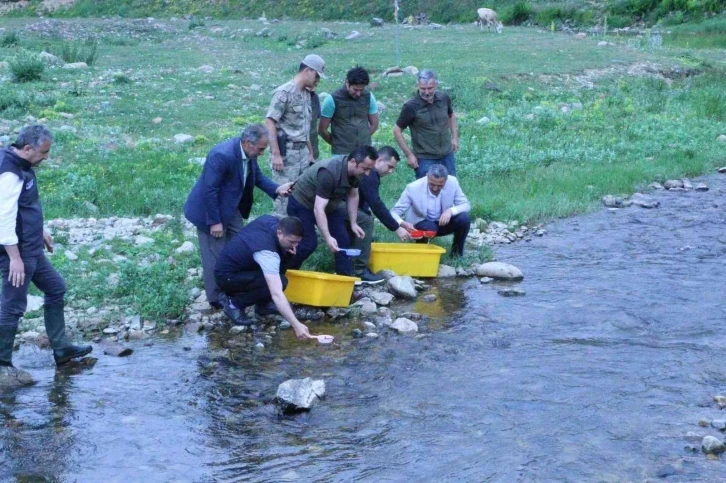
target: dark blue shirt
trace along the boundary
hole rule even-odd
[[[378,172],[373,169],[370,174],[361,178],[359,186],[359,205],[360,209],[369,214],[373,213],[389,230],[394,231],[399,228],[398,222],[394,219],[389,210],[381,199],[379,194],[380,180],[380,176]]]

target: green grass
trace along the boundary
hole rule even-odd
[[[434,69],[453,100],[459,121],[460,141],[457,163],[461,183],[472,204],[472,217],[533,223],[596,209],[603,194],[629,194],[656,180],[701,174],[723,163],[723,147],[714,138],[726,132],[726,56],[718,50],[671,47],[666,36],[664,49],[652,50],[630,38],[606,38],[617,45],[597,48],[597,39],[577,40],[570,36],[513,27],[496,36],[468,25],[437,30],[401,30],[400,35],[400,64]],[[272,90],[292,77],[305,51],[277,39],[313,39],[324,25],[343,36],[354,28],[364,33],[362,41],[329,40],[314,50],[326,59],[328,79],[322,81],[318,91],[331,92],[341,85],[348,68],[360,64],[371,70],[375,97],[386,106],[374,144],[394,144],[391,131],[403,102],[414,92],[414,77],[380,78],[380,72],[396,63],[396,31],[390,27],[373,30],[357,25],[310,22],[287,22],[269,25],[274,32],[267,40],[253,36],[262,25],[255,21],[214,21],[189,31],[187,21],[165,22],[165,29],[137,35],[139,24],[129,24],[129,35],[99,20],[74,21],[82,38],[62,40],[23,34],[23,48],[36,52],[86,38],[89,31],[100,33],[95,62],[88,70],[47,69],[40,80],[27,83],[4,83],[0,93],[0,117],[21,126],[28,115],[46,119],[57,138],[50,159],[38,173],[46,217],[149,216],[160,212],[180,216],[185,198],[202,169],[188,160],[201,157],[216,143],[238,134],[245,124],[263,121]],[[160,259],[141,269],[137,262],[150,254],[122,244],[113,248],[129,255],[130,266],[108,267],[89,256],[84,277],[79,264],[56,259],[67,278],[74,302],[121,300],[148,318],[178,318],[192,283],[186,280],[186,269],[198,265],[197,254],[181,259],[171,252],[184,238],[172,230],[146,251],[160,251]],[[414,174],[404,165],[382,182],[382,196],[391,205]],[[629,67],[648,62],[662,65],[666,74],[673,65],[688,75],[668,79],[626,75]],[[332,258],[323,244],[308,262],[307,267],[332,270]],[[100,289],[110,270],[119,272],[124,288],[110,293]],[[253,214],[269,213],[271,201],[258,190]],[[705,23],[694,31],[705,37],[720,35],[719,22]],[[172,137],[178,133],[192,134],[196,143],[176,146]],[[587,70],[593,88],[583,88],[575,78]],[[19,30],[32,20],[7,19],[8,28]],[[0,61],[14,57],[16,48],[0,48]],[[490,251],[483,250],[465,261],[488,259]],[[392,236],[381,228],[376,235],[385,242]],[[261,159],[262,169],[269,173],[268,156]],[[213,66],[211,74],[198,70],[204,64]],[[76,133],[59,130],[64,124],[76,128]],[[495,83],[501,91],[487,90],[487,83]],[[323,157],[330,153],[322,140]],[[439,242],[448,249],[450,239]]]

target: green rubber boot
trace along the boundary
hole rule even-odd
[[[76,358],[82,357],[88,354],[92,351],[92,346],[88,345],[81,345],[77,346],[72,344],[66,335],[65,330],[64,308],[63,304],[56,304],[52,305],[44,305],[44,315],[46,331],[48,337],[53,348],[54,358],[57,366],[65,364]]]

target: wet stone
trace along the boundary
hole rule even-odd
[[[422,300],[425,302],[434,302],[437,298],[438,297],[434,294],[427,294],[422,297]]]
[[[0,369],[0,389],[11,389],[31,385],[35,383],[30,374],[30,373],[18,368],[1,366]]]
[[[635,193],[631,198],[632,204],[633,204],[642,208],[649,209],[656,208],[660,206],[660,202],[649,196],[639,193]]]
[[[704,453],[709,454],[718,454],[722,453],[726,451],[726,447],[723,442],[719,439],[713,436],[705,436],[702,441],[701,446]]]
[[[476,273],[478,277],[488,277],[496,279],[511,280],[521,280],[524,278],[522,272],[516,266],[503,262],[489,262],[476,266]]]
[[[719,420],[715,420],[711,421],[710,426],[721,431],[726,431],[726,420],[721,419]]]
[[[107,342],[103,344],[103,352],[104,354],[116,357],[125,357],[129,356],[133,353],[133,349],[123,346],[123,345],[111,342]]]
[[[510,289],[503,289],[498,291],[498,294],[505,297],[510,297],[523,296],[527,294],[524,290],[516,288],[512,288]]]
[[[683,188],[683,181],[681,180],[668,180],[664,182],[664,187],[668,190]]]
[[[390,328],[398,332],[403,334],[408,333],[418,332],[418,325],[411,320],[403,317],[399,317],[390,326]]]
[[[288,380],[279,385],[276,395],[277,400],[284,412],[292,412],[304,410],[310,410],[316,402],[325,395],[325,382],[322,380],[314,380],[310,378],[294,379]]]
[[[696,192],[705,192],[709,190],[709,187],[704,183],[698,183],[694,188]]]
[[[355,338],[359,338],[363,336],[363,332],[359,329],[358,328],[354,328],[351,332],[351,335]]]
[[[667,478],[674,475],[678,474],[678,470],[672,465],[668,464],[659,469],[656,473],[657,478]]]

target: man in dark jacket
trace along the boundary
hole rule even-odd
[[[36,177],[33,168],[47,158],[53,139],[52,135],[44,126],[34,125],[22,129],[13,145],[0,151],[0,275],[2,279],[2,297],[0,311],[0,376],[11,376],[10,372],[16,371],[12,365],[12,351],[19,320],[26,310],[28,289],[31,281],[44,295],[44,318],[47,335],[51,343],[56,364],[61,365],[90,353],[92,349],[91,345],[73,346],[65,333],[64,307],[65,281],[53,267],[43,252],[44,247],[52,254],[53,242],[51,235],[43,229],[43,217]]]
[[[215,308],[222,308],[224,304],[220,299],[222,294],[214,279],[214,269],[218,256],[224,245],[236,235],[242,227],[244,219],[249,217],[253,203],[253,193],[255,185],[272,198],[288,195],[292,183],[278,185],[262,174],[256,159],[268,146],[269,134],[265,127],[259,124],[246,127],[239,137],[230,139],[215,146],[209,151],[201,175],[190,192],[184,208],[185,217],[197,227],[205,288],[208,302]]]
[[[378,150],[378,158],[369,175],[361,177],[359,187],[359,201],[357,218],[358,224],[366,234],[362,239],[351,235],[351,242],[352,248],[361,249],[361,255],[353,259],[353,270],[354,276],[359,277],[363,283],[372,284],[383,282],[385,277],[377,273],[372,273],[368,268],[371,251],[371,244],[373,239],[374,225],[372,214],[381,221],[383,225],[391,231],[395,232],[402,241],[410,239],[409,231],[414,229],[413,225],[404,221],[400,223],[394,219],[389,210],[381,199],[379,191],[381,179],[394,172],[400,159],[398,152],[390,146],[384,146]]]
[[[218,284],[228,296],[228,303],[223,310],[235,325],[250,325],[253,321],[243,313],[245,308],[254,305],[257,317],[273,313],[282,315],[291,325],[299,339],[308,339],[310,335],[307,327],[296,318],[290,305],[284,294],[287,281],[284,275],[287,269],[290,259],[295,253],[303,234],[303,226],[300,220],[294,217],[285,217],[280,219],[270,215],[263,215],[248,224],[224,248],[220,254],[215,270],[215,274]]]

